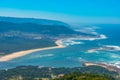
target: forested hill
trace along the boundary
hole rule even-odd
[[[12,69],[0,70],[0,80],[55,80],[53,79],[58,80],[118,80],[116,79],[115,79],[118,75],[119,74],[113,71],[110,71],[102,67],[98,66],[92,66],[84,67],[68,68],[54,68],[48,67],[32,66],[20,66]]]

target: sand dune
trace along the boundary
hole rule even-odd
[[[66,47],[61,44],[61,40],[57,40],[55,43],[58,45],[56,46],[43,48],[34,49],[22,51],[17,52],[9,54],[10,55],[7,55],[0,57],[0,62],[8,61],[16,58],[24,56],[28,54],[31,54],[33,52],[45,50],[54,49],[58,48],[62,48]]]

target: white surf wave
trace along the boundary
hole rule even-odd
[[[74,39],[64,39],[63,41],[62,39],[62,44],[65,46],[73,45],[78,44],[83,44],[83,42],[74,41],[76,40]]]
[[[97,35],[95,37],[87,36],[79,36],[74,38],[70,38],[64,39],[62,40],[62,44],[65,46],[73,45],[78,44],[83,44],[83,42],[78,41],[80,42],[77,41],[76,43],[76,40],[87,40],[91,41],[95,40],[106,39],[107,38],[106,35],[97,33],[96,30],[97,29],[99,29],[99,27],[93,26],[89,25],[91,26],[85,27],[80,27],[82,26],[77,27],[73,27],[74,30],[80,32],[90,34]]]
[[[100,27],[90,25],[87,27],[81,27],[74,30],[76,31],[84,33],[96,35],[98,37],[85,37],[81,40],[92,40],[105,39],[107,38],[106,35],[103,34],[99,34],[96,30],[101,28]]]
[[[109,48],[109,51],[120,51],[120,46],[112,45],[105,45],[106,48]]]
[[[120,67],[120,61],[117,61],[114,65],[118,67],[119,69]]]
[[[105,64],[113,66],[115,66],[120,69],[120,61],[114,61],[116,62],[111,62],[105,63]]]
[[[95,49],[91,49],[86,52],[91,53],[99,51],[120,51],[120,46],[112,45],[105,45],[103,46]]]
[[[104,39],[108,38],[104,35],[102,34],[97,37],[80,37],[72,38],[62,39],[62,43],[61,44],[65,46],[73,45],[78,44],[83,44],[83,42],[78,41],[81,40],[86,40],[90,41],[97,40]]]

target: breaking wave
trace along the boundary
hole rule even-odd
[[[74,39],[64,39],[63,41],[62,39],[62,44],[65,46],[73,45],[78,44],[83,44],[83,42],[74,41],[76,40]]]

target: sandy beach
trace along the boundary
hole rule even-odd
[[[55,43],[58,45],[56,46],[43,48],[34,49],[22,51],[11,53],[11,54],[0,57],[0,62],[8,61],[16,58],[24,56],[28,54],[30,54],[37,51],[47,50],[52,49],[60,48],[64,48],[65,46],[64,47],[61,43],[62,40],[57,40]]]

